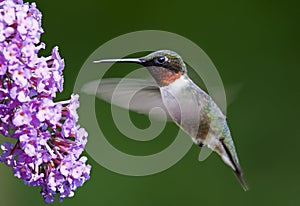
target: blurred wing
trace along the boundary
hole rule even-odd
[[[138,113],[149,115],[150,110],[152,116],[159,120],[165,120],[167,115],[168,120],[171,120],[167,111],[163,103],[160,91],[158,85],[152,80],[135,79],[117,78],[109,78],[107,79],[98,80],[87,83],[83,86],[82,91],[87,94],[91,95],[95,95],[99,98],[104,100],[110,103],[126,109],[129,109]]]
[[[238,97],[239,94],[242,93],[243,85],[241,83],[237,83],[237,84],[226,86],[225,87],[226,94],[227,100],[227,104],[228,106],[232,104]]]

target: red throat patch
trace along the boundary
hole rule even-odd
[[[172,83],[176,80],[180,78],[181,77],[181,73],[180,72],[176,73],[169,71],[167,72],[166,72],[163,76],[161,80],[162,85],[167,86]]]

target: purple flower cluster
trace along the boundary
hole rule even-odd
[[[0,0],[0,133],[7,137],[15,139],[16,143],[5,142],[1,146],[2,153],[0,157],[0,161],[11,167],[15,176],[22,179],[27,186],[40,186],[42,194],[46,203],[54,202],[54,195],[58,193],[60,199],[73,196],[76,188],[82,185],[89,177],[91,166],[86,164],[87,158],[81,155],[87,140],[87,132],[77,124],[78,116],[76,110],[79,106],[78,95],[72,95],[70,100],[58,102],[53,101],[57,91],[63,91],[63,80],[62,71],[64,67],[64,60],[60,57],[57,46],[53,49],[51,57],[39,57],[38,52],[46,46],[40,40],[40,36],[43,32],[41,25],[41,14],[34,4],[24,3],[20,0]]]

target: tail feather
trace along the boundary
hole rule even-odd
[[[226,145],[222,139],[221,141],[222,145],[225,150],[226,153],[233,167],[234,171],[235,174],[241,185],[245,192],[249,190],[249,187],[245,180],[241,167],[237,159],[233,157],[232,153],[231,153]]]
[[[234,172],[241,185],[244,190],[244,191],[248,191],[249,189],[249,187],[244,178],[243,175],[242,171],[240,169],[236,168],[236,170]]]

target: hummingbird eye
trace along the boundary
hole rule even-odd
[[[165,63],[168,59],[164,56],[160,56],[155,59],[156,63],[161,64]]]

